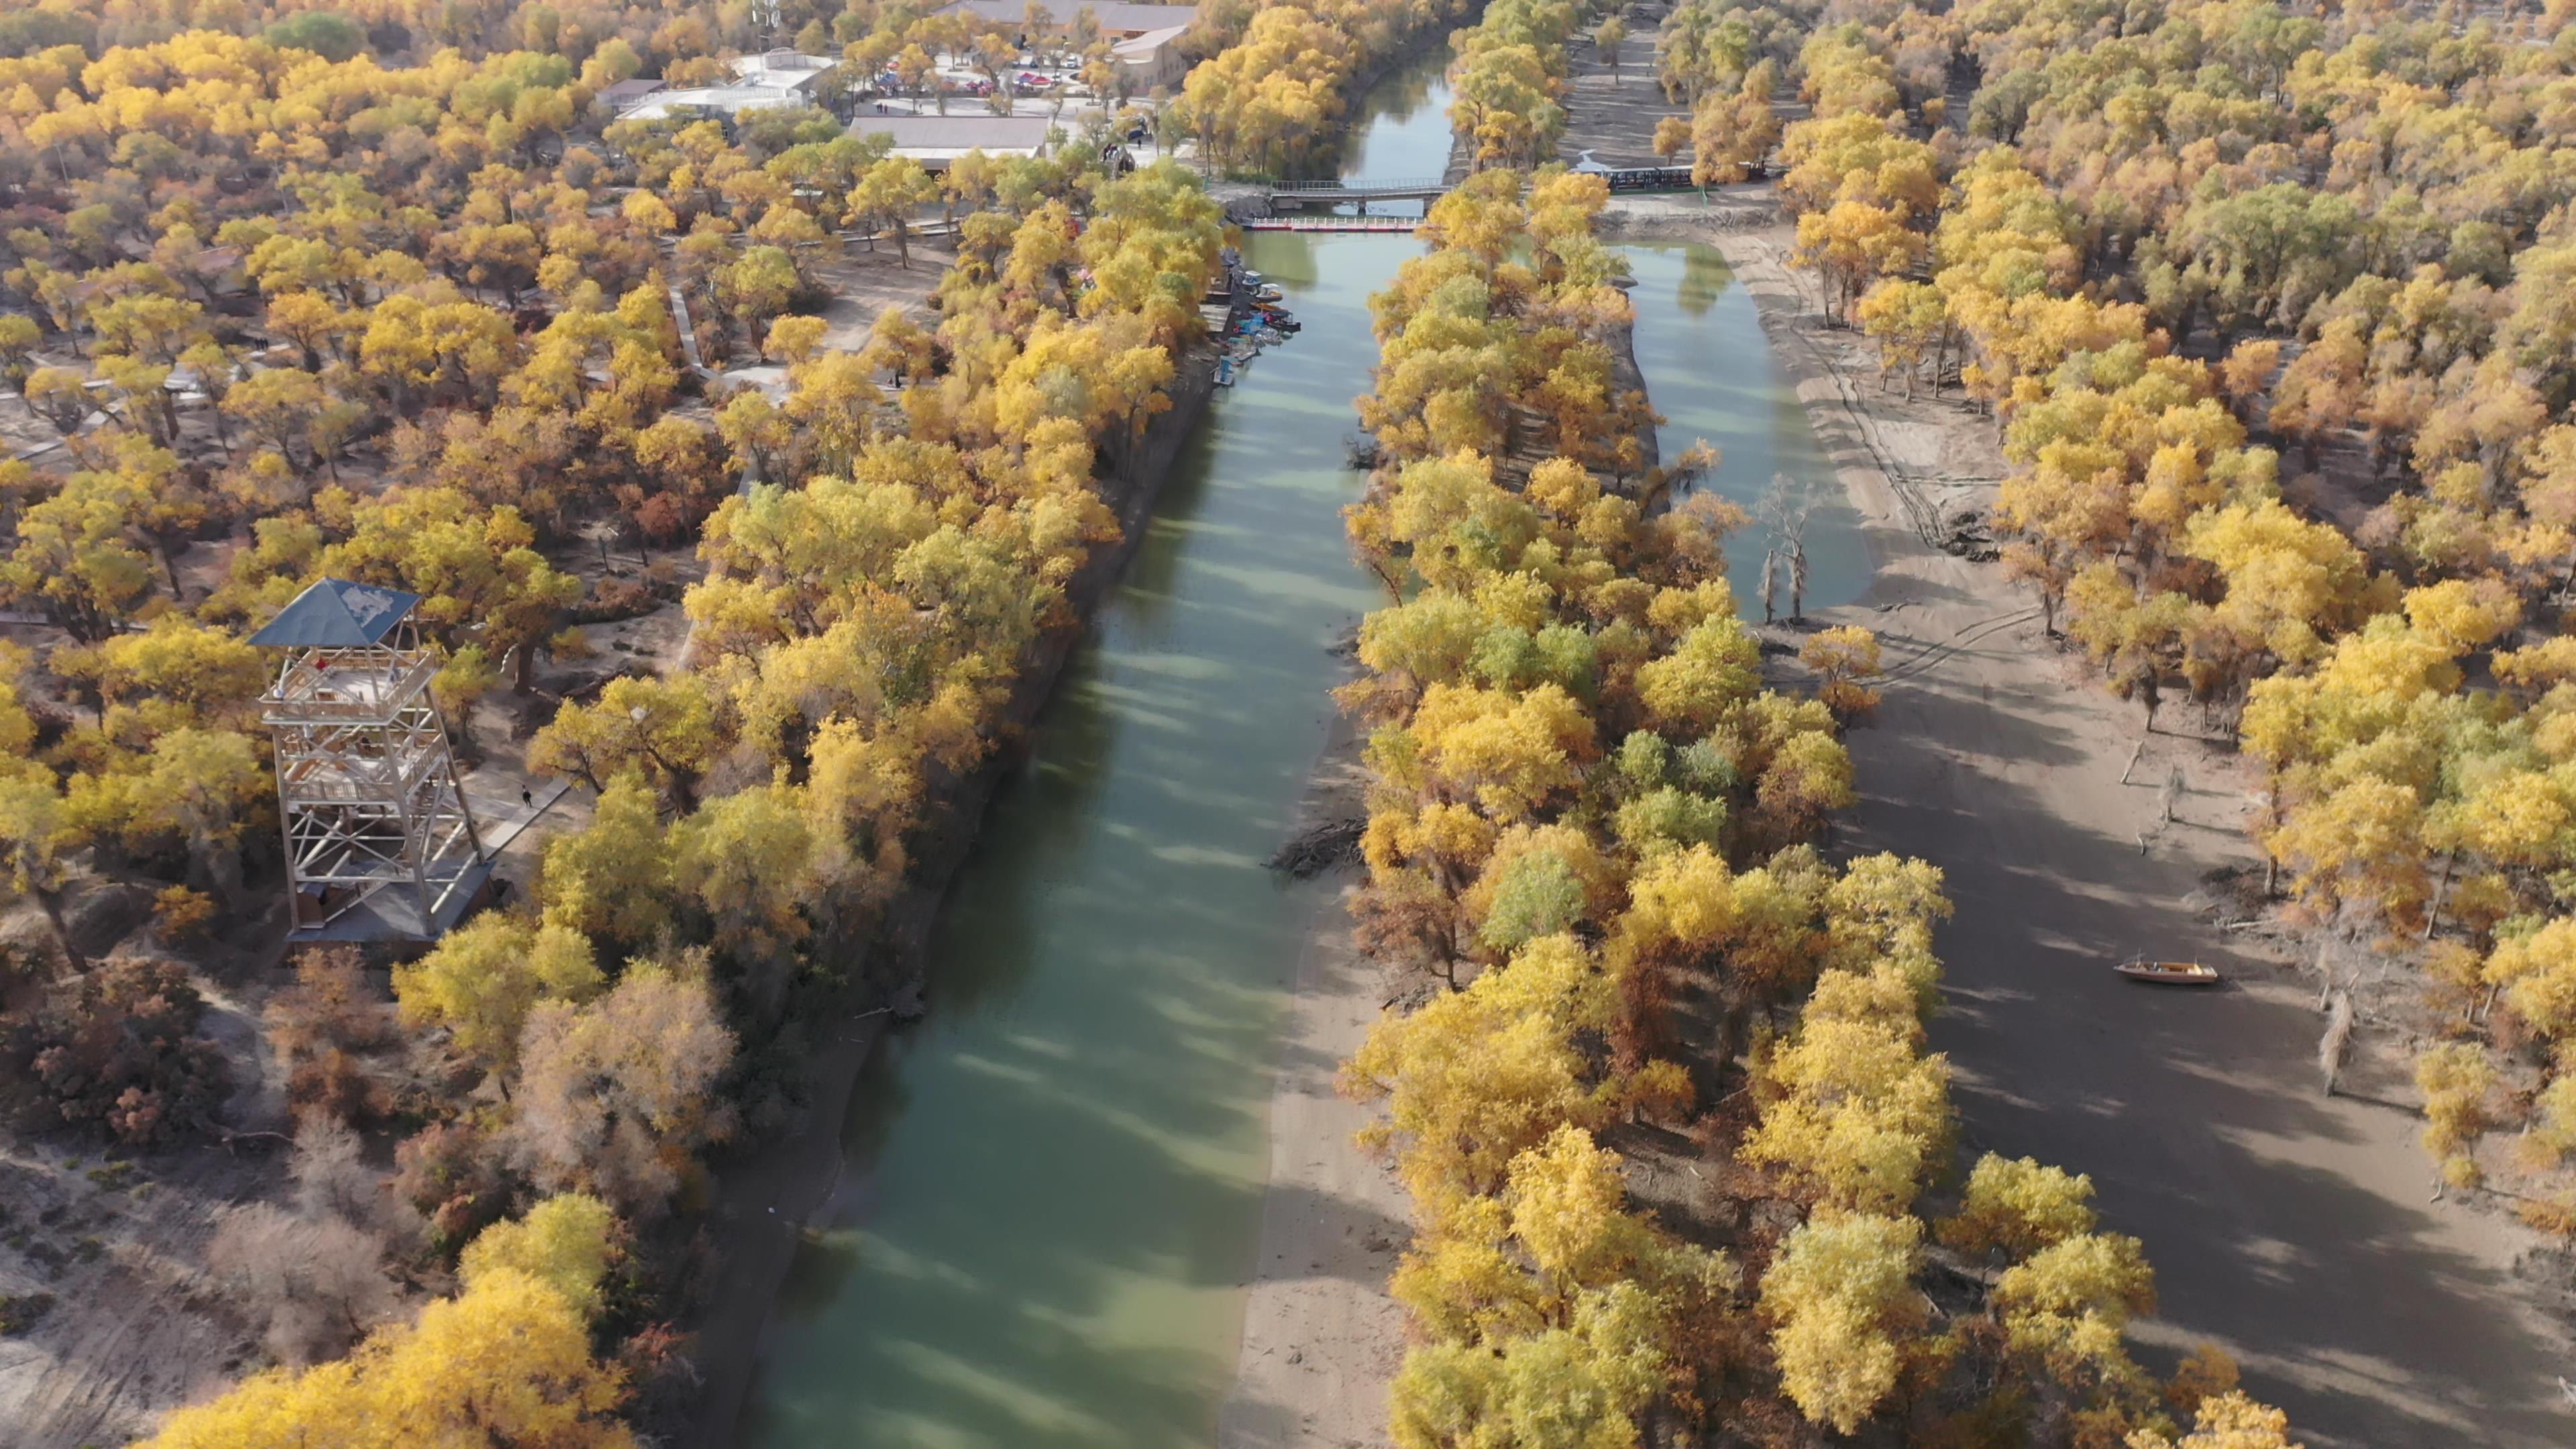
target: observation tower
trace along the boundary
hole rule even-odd
[[[429,689],[440,663],[420,645],[413,616],[419,595],[326,578],[303,592],[249,641],[281,652],[277,675],[261,702],[273,742],[293,918],[290,940],[435,940],[463,914],[491,872],[461,787],[444,726]]]

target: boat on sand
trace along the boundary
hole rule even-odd
[[[2223,978],[2216,969],[2199,962],[2162,961],[2139,958],[2121,963],[2113,968],[2115,972],[2129,979],[2154,984],[2180,986],[2212,986],[2220,984]]]

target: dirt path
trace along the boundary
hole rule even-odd
[[[2031,601],[1996,569],[1939,553],[1922,543],[1880,464],[1911,441],[1866,427],[1868,380],[1836,379],[1810,304],[1780,266],[1780,232],[1716,239],[1750,291],[1844,484],[1869,523],[1878,579],[1868,597],[1834,617],[1881,631],[1894,675],[1878,725],[1851,740],[1863,798],[1846,843],[1923,857],[1944,868],[1958,914],[1941,935],[1950,999],[1932,1034],[1954,1064],[1968,1150],[2035,1156],[2093,1176],[2109,1227],[2140,1236],[2158,1270],[2163,1311],[2140,1334],[2162,1356],[2209,1338],[2238,1355],[2253,1391],[2282,1405],[2311,1446],[2545,1446],[2576,1442],[2556,1376],[2568,1365],[2564,1342],[2515,1266],[2532,1238],[2484,1209],[2428,1201],[2432,1174],[2411,1113],[2318,1093],[2314,992],[2288,971],[2245,958],[2186,902],[2209,870],[2252,860],[2241,823],[2248,801],[2226,755],[2189,737],[2158,735],[2152,752],[2185,774],[2173,825],[2160,825],[2163,767],[2121,784],[2139,738],[2139,712],[2090,684],[2042,635]],[[2110,977],[2106,964],[2145,948],[2214,960],[2236,975],[2222,994],[2160,993]]]

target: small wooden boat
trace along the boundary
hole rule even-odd
[[[1278,303],[1284,300],[1284,295],[1279,288],[1274,285],[1264,283],[1253,285],[1249,294],[1256,303]]]
[[[2224,979],[2216,969],[2198,962],[2182,962],[2135,959],[2117,965],[2113,970],[2128,979],[2155,984],[2181,986],[2216,986]]]

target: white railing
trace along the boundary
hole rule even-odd
[[[1450,188],[1438,178],[1393,181],[1353,182],[1333,180],[1316,180],[1273,183],[1269,189],[1275,194],[1327,194],[1344,196],[1401,195],[1418,195],[1426,192],[1439,193]]]

